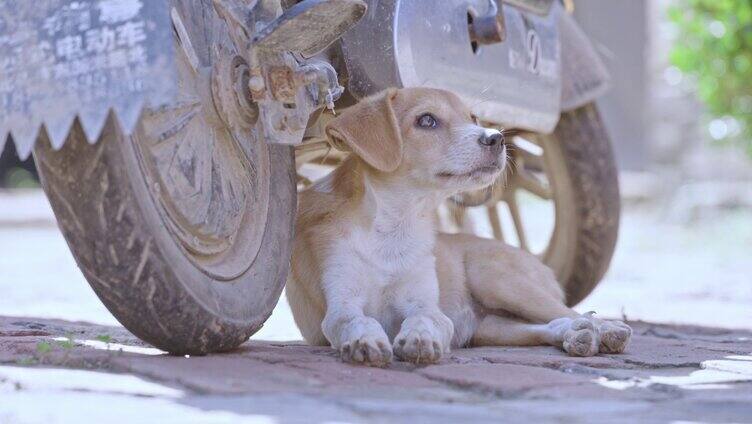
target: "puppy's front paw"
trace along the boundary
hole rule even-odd
[[[343,343],[340,349],[340,354],[342,359],[347,362],[372,366],[382,367],[387,365],[391,362],[392,354],[392,349],[388,339],[385,335],[364,335],[358,339]]]
[[[443,351],[442,343],[427,330],[407,329],[400,332],[395,339],[394,346],[394,351],[396,356],[405,361],[412,362],[418,364],[435,363],[439,361]]]
[[[628,325],[620,321],[601,321],[596,323],[600,338],[599,352],[604,353],[608,353],[615,354],[624,352],[631,338],[632,330]]]

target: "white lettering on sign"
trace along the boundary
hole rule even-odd
[[[107,27],[93,29],[86,32],[86,50],[97,54],[109,51],[116,47],[116,33],[112,28]]]
[[[61,8],[61,9],[52,16],[46,18],[41,26],[50,37],[61,32],[68,33],[87,31],[91,26],[91,12],[89,9],[90,5],[86,2],[73,2]]]
[[[84,104],[102,97],[103,89],[110,94],[116,89],[121,96],[127,96],[144,90],[144,80],[139,76],[149,70],[149,32],[154,30],[147,23],[146,11],[151,6],[142,0],[67,0],[65,5],[53,9],[35,24],[0,19],[0,114],[17,112],[28,113],[32,104],[74,94]]]
[[[111,24],[127,21],[137,16],[140,10],[143,6],[141,0],[104,0],[99,3],[100,17],[100,21]]]
[[[83,46],[83,38],[78,35],[70,35],[57,40],[56,45],[56,54],[57,56],[66,60],[70,60],[75,59],[83,55],[84,51]]]
[[[146,40],[146,35],[144,29],[144,21],[139,21],[137,22],[128,22],[116,28],[118,38],[117,42],[119,46],[132,47]]]

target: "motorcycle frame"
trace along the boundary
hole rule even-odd
[[[430,86],[452,90],[466,98],[481,119],[505,127],[548,133],[555,128],[561,112],[577,108],[592,101],[605,92],[609,84],[608,72],[589,40],[558,0],[367,0],[370,7],[361,23],[343,36],[329,57],[340,77],[345,76],[350,97],[356,99],[388,87]],[[98,71],[95,66],[98,56],[69,63],[92,68],[91,79],[52,80],[35,74],[58,64],[47,52],[65,37],[83,37],[82,30],[72,27],[44,35],[42,24],[63,12],[80,3],[69,0],[47,0],[44,7],[31,7],[23,1],[10,2],[17,6],[5,20],[0,19],[0,52],[11,58],[17,53],[18,63],[9,62],[0,69],[0,80],[5,79],[6,96],[27,96],[26,108],[4,110],[0,120],[0,149],[9,134],[22,158],[28,156],[43,124],[53,146],[61,148],[74,118],[78,118],[90,142],[95,142],[108,114],[113,111],[125,133],[130,134],[144,106],[154,108],[174,103],[176,99],[174,60],[177,54],[173,41],[173,31],[180,31],[170,12],[171,1],[132,0],[141,7],[122,24],[138,24],[145,28],[133,47],[146,53],[146,61],[138,66]],[[477,55],[471,49],[468,14],[480,19],[496,12],[504,31],[501,43],[481,45]],[[301,127],[293,134],[281,134],[270,142],[300,143]],[[319,61],[320,75],[328,72],[319,57],[313,58],[300,57],[298,68],[303,69],[306,60]],[[40,51],[31,61],[21,61],[23,51]],[[256,7],[269,8],[274,1],[262,1]],[[323,99],[306,99],[306,103],[321,104]],[[231,30],[236,30],[239,22],[227,22]],[[237,93],[238,98],[244,98],[246,93]],[[86,85],[93,80],[97,85]]]

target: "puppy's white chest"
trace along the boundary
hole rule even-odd
[[[431,228],[423,226],[421,222],[406,222],[399,225],[376,225],[368,231],[364,231],[357,236],[356,246],[365,262],[377,272],[387,276],[396,277],[433,258],[432,250],[434,238]]]

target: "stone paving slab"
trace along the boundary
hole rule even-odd
[[[231,353],[197,357],[150,355],[92,348],[82,343],[106,346],[149,347],[122,328],[52,320],[0,317],[0,364],[21,367],[74,368],[135,375],[183,391],[186,395],[174,401],[200,409],[269,416],[284,422],[528,422],[564,421],[569,422],[752,422],[752,332],[685,326],[671,326],[632,321],[635,336],[626,354],[574,359],[551,347],[459,349],[451,353],[439,364],[421,367],[397,361],[385,369],[342,364],[332,349],[307,346],[299,342],[281,343],[250,341]],[[697,376],[699,380],[686,382],[686,376]],[[713,385],[699,385],[710,377]]]

